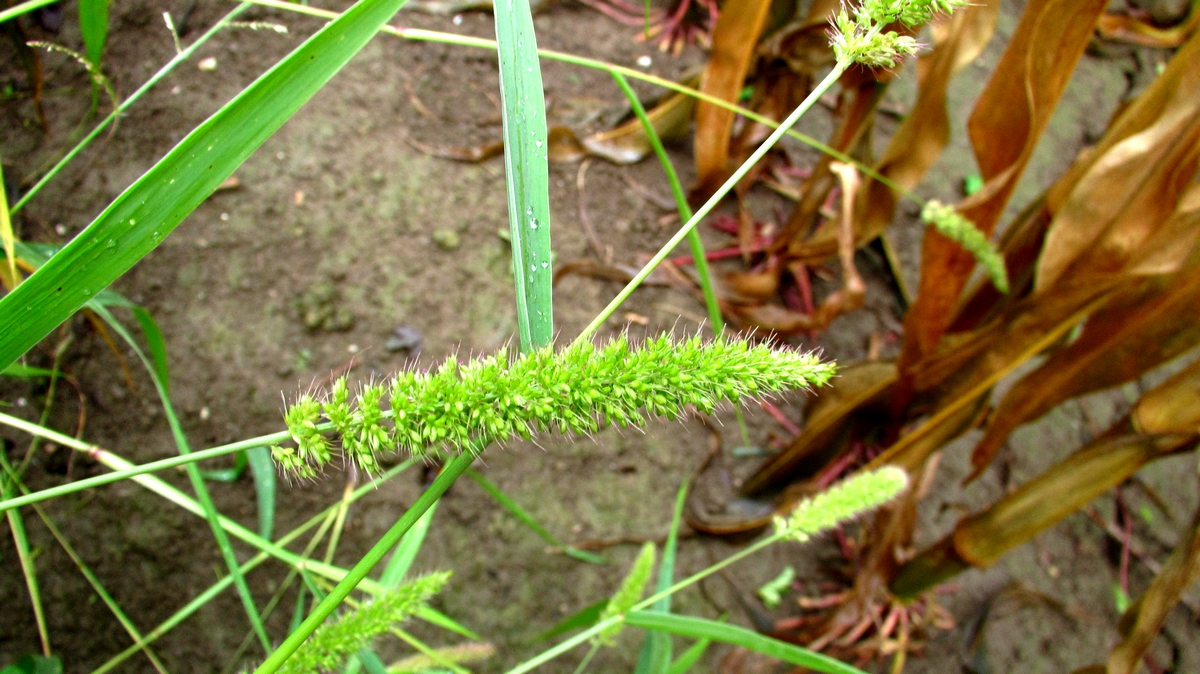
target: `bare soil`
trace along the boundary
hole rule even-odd
[[[408,141],[440,147],[484,144],[500,138],[496,59],[487,52],[380,36],[236,173],[240,186],[213,196],[114,288],[151,310],[166,336],[171,362],[172,397],[194,448],[280,431],[282,399],[354,361],[356,377],[379,376],[406,365],[406,356],[384,348],[396,327],[414,328],[424,338],[419,363],[426,366],[451,353],[491,352],[512,339],[515,324],[509,267],[503,165],[498,159],[471,165],[431,158]],[[964,573],[940,599],[960,627],[934,636],[908,672],[1064,672],[1102,660],[1115,637],[1116,547],[1084,514],[1075,514],[989,570]],[[553,552],[474,484],[463,480],[443,500],[416,568],[454,570],[453,582],[434,605],[495,644],[498,654],[476,670],[496,673],[547,647],[532,637],[615,589],[638,546],[620,543],[604,551],[612,565],[587,565]],[[488,449],[480,470],[567,542],[663,537],[676,490],[708,454],[713,434],[698,420],[635,431],[605,430],[588,440],[549,438]],[[287,24],[290,34],[235,29],[215,38],[136,105],[113,133],[87,150],[16,219],[20,238],[53,243],[67,241],[184,135],[322,24],[316,20],[255,8],[248,18]],[[45,508],[135,623],[148,631],[226,571],[206,524],[130,481],[48,502]],[[138,463],[168,456],[176,451],[147,378],[131,365],[132,387],[116,357],[89,323],[77,317],[62,329],[73,338],[63,361],[80,388],[59,387],[49,425],[73,433],[85,407],[84,438]],[[920,544],[937,540],[960,518],[1044,469],[1128,409],[1128,397],[1120,390],[1067,405],[1014,435],[1004,461],[964,492],[960,487],[972,436],[951,445],[924,515]],[[659,166],[649,160],[625,168],[593,161],[583,194],[576,189],[577,164],[551,165],[554,246],[559,263],[589,255],[579,216],[580,199],[616,262],[632,265],[671,236],[657,221],[665,214],[626,181],[668,194]],[[1118,50],[1086,58],[1013,203],[1020,205],[1051,181],[1105,126],[1111,111],[1162,54]],[[26,509],[53,645],[68,672],[88,672],[131,642],[33,513]],[[26,186],[87,126],[88,84],[80,66],[62,55],[44,56],[48,136],[42,132],[28,97],[12,96],[0,103],[6,176]],[[113,4],[106,70],[121,93],[131,91],[175,53],[160,14],[186,15],[186,43],[233,5],[179,0],[128,0]],[[781,545],[677,597],[676,610],[749,624],[736,594],[754,604],[753,590],[791,564],[807,595],[844,565],[831,542],[800,548]],[[651,56],[650,72],[676,78],[704,61],[698,47],[673,58],[632,39],[632,31],[578,4],[564,1],[536,18],[540,45],[629,65]],[[228,591],[153,646],[172,672],[221,672],[254,666],[260,651],[230,661],[248,629],[238,598]],[[840,319],[815,342],[799,342],[843,363],[865,358],[870,335],[897,329],[903,316],[878,259],[865,252],[859,258],[872,283],[867,308]],[[925,194],[951,200],[974,166],[962,128],[971,105],[1015,24],[1020,4],[1012,2],[985,56],[958,80],[952,95],[953,145],[928,179]],[[1153,516],[1137,530],[1152,556],[1163,560],[1197,502],[1193,456],[1152,465],[1142,476],[1167,500],[1165,513],[1135,492],[1126,496]],[[351,508],[335,563],[351,566],[421,492],[423,471],[413,470],[383,485]],[[41,649],[11,538],[0,537],[0,665]],[[697,330],[705,309],[690,296],[657,286],[637,291],[625,308],[641,323],[614,316],[601,336]],[[621,93],[604,74],[547,61],[543,66],[552,115],[599,110],[598,125],[621,109]],[[556,289],[556,325],[564,336],[576,334],[619,288],[614,282],[568,276]],[[334,471],[314,483],[281,484],[276,532],[285,532],[340,497],[348,475]],[[1154,656],[1177,672],[1200,672],[1196,617],[1182,606],[1173,613]],[[37,442],[28,481],[37,489],[105,471],[63,449]],[[252,528],[256,526],[254,485],[248,473],[235,483],[209,483],[219,510]],[[679,574],[697,571],[737,549],[734,542],[692,535],[680,543]],[[716,474],[731,483],[761,460],[731,454],[741,442],[731,412],[716,418],[723,453]],[[491,15],[432,16],[404,11],[400,24],[491,36]],[[45,387],[0,379],[0,406],[24,418],[39,418]],[[921,227],[904,212],[894,232],[910,288],[915,286]],[[617,648],[603,650],[591,671],[629,671],[637,656],[641,636],[628,630]],[[755,443],[786,432],[753,405],[745,411]],[[30,36],[81,47],[70,4],[60,34],[30,26]],[[265,565],[248,577],[262,602],[285,574],[281,566]],[[888,92],[889,102],[902,110],[916,94],[911,67]],[[291,591],[267,625],[281,639],[290,618]],[[21,83],[11,45],[0,46],[4,80]],[[717,671],[729,648],[713,647],[698,671]],[[14,458],[30,449],[29,438],[4,428]],[[396,640],[379,640],[378,649],[386,662],[408,651]],[[1135,559],[1131,580],[1135,594],[1149,582],[1150,573]],[[687,144],[671,149],[686,182],[691,162]],[[416,625],[415,631],[437,646],[458,638]],[[545,671],[572,672],[582,651],[548,665]],[[787,415],[799,421],[803,395],[780,402]],[[819,114],[804,122],[816,136],[829,126]],[[49,342],[30,356],[31,364],[48,365]],[[119,671],[153,671],[139,655]],[[766,193],[753,196],[765,214],[777,205]],[[793,614],[795,591],[773,616]],[[181,472],[161,477],[190,492]],[[196,61],[212,57],[217,68],[201,71]],[[1113,500],[1105,496],[1095,506],[1110,514]]]

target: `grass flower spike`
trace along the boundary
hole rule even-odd
[[[774,522],[777,535],[798,542],[806,542],[814,536],[834,528],[840,524],[886,503],[904,491],[908,485],[908,477],[903,469],[891,465],[875,471],[858,474],[820,494],[799,504],[787,517],[777,516]]]
[[[938,13],[949,13],[966,5],[968,0],[865,0],[851,12],[845,5],[833,20],[834,26],[832,45],[839,61],[857,63],[873,67],[892,67],[905,56],[917,53],[918,44],[914,38],[900,35],[894,31],[883,31],[885,26],[898,22],[910,27],[918,26],[928,22]]]
[[[385,593],[317,629],[312,635],[279,670],[280,674],[305,674],[336,671],[349,656],[368,646],[374,637],[384,633],[416,611],[445,586],[450,576],[450,572],[440,572],[417,578]]]
[[[973,223],[957,212],[953,206],[945,205],[936,200],[930,200],[922,210],[921,217],[927,224],[932,224],[939,233],[956,242],[973,255],[984,268],[995,287],[1004,294],[1010,290],[1004,258],[983,232],[978,229]]]
[[[327,429],[337,433],[344,455],[369,472],[377,469],[376,452],[403,451],[417,456],[447,448],[461,451],[477,441],[499,441],[551,431],[584,435],[598,430],[601,423],[642,426],[650,416],[675,419],[690,406],[709,413],[720,403],[825,385],[834,373],[834,366],[809,353],[776,349],[735,339],[702,340],[698,337],[680,340],[664,335],[633,348],[624,336],[599,347],[585,341],[557,352],[548,347],[511,360],[507,351],[462,363],[452,356],[431,372],[402,371],[386,381],[367,385],[352,400],[346,379],[337,380],[322,401],[306,393],[284,415],[295,447],[272,447],[274,458],[283,468],[300,477],[311,477],[332,458]]]
[[[600,616],[600,621],[626,613],[641,600],[651,576],[656,558],[656,551],[654,543],[646,541],[617,593],[613,595]],[[593,644],[613,646],[625,623],[617,621],[593,637]]]

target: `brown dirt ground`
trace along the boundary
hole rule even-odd
[[[502,162],[465,165],[427,157],[406,141],[455,146],[489,142],[499,136],[495,57],[483,52],[380,36],[237,172],[241,188],[215,195],[114,287],[151,310],[168,339],[174,400],[195,448],[280,430],[280,400],[356,357],[360,376],[391,372],[405,362],[382,347],[394,327],[411,325],[424,335],[423,364],[455,352],[490,352],[509,340],[515,329],[506,244],[495,232],[506,227]],[[964,574],[943,601],[962,629],[938,634],[908,672],[1064,672],[1100,660],[1115,637],[1114,547],[1084,515],[1076,514],[989,570]],[[416,567],[454,570],[454,579],[435,606],[496,643],[498,654],[477,671],[498,672],[543,649],[529,640],[568,614],[612,592],[637,548],[631,544],[610,548],[611,566],[585,565],[553,553],[473,484],[464,481],[445,498]],[[664,535],[676,487],[709,451],[710,431],[696,420],[635,431],[604,430],[591,440],[547,439],[488,450],[481,470],[565,541]],[[166,79],[27,208],[16,224],[26,240],[63,241],[73,235],[186,133],[320,25],[316,20],[253,9],[250,18],[287,23],[290,35],[234,30],[218,37]],[[50,502],[46,508],[139,627],[155,626],[225,571],[206,524],[127,481]],[[921,542],[935,541],[961,516],[1043,469],[1128,408],[1128,390],[1072,402],[1013,436],[1003,466],[964,492],[959,488],[970,436],[952,445],[924,514]],[[77,318],[64,329],[75,337],[64,363],[78,380],[87,411],[85,438],[139,463],[175,452],[147,378],[135,371],[132,392],[114,356],[88,325]],[[1083,144],[1098,137],[1116,104],[1162,54],[1120,50],[1086,58],[1013,204],[1021,204],[1061,171]],[[41,524],[27,511],[54,646],[69,673],[90,671],[130,641]],[[27,99],[10,97],[0,105],[6,175],[26,182],[60,155],[87,112],[87,82],[77,64],[56,55],[45,58],[46,110],[53,133],[43,136]],[[670,236],[656,221],[664,213],[629,186],[626,176],[665,195],[667,187],[655,162],[626,167],[594,162],[587,176],[586,209],[617,261],[631,264]],[[655,74],[676,77],[704,60],[698,48],[673,59],[631,39],[632,31],[574,3],[561,3],[537,16],[540,45],[628,64],[650,54]],[[185,0],[131,0],[114,3],[106,68],[120,91],[130,92],[174,53],[160,13],[182,16]],[[154,645],[172,672],[220,672],[253,665],[259,653],[228,661],[247,629],[237,597],[228,592]],[[984,58],[957,81],[952,96],[955,142],[927,181],[926,195],[950,200],[973,165],[963,134],[965,115],[1015,23],[1020,4],[1013,2]],[[843,363],[865,357],[868,335],[899,326],[899,310],[876,258],[859,256],[872,281],[867,308],[839,320],[813,344]],[[349,567],[417,496],[422,483],[417,470],[385,484],[352,508],[335,562]],[[1170,504],[1138,533],[1161,560],[1198,501],[1193,456],[1151,466],[1143,476]],[[0,541],[0,664],[40,648],[10,536]],[[809,592],[832,570],[833,547],[824,542],[803,550],[781,545],[733,569],[736,582],[747,594],[791,563]],[[661,287],[637,292],[625,308],[649,318],[646,327],[612,319],[604,333],[694,330],[704,311],[693,299]],[[548,99],[560,109],[618,109],[621,94],[603,74],[550,62],[544,65]],[[560,263],[588,254],[577,213],[576,164],[551,166],[554,245]],[[556,323],[563,335],[575,334],[618,288],[611,282],[569,277],[557,288]],[[315,483],[282,486],[276,532],[286,531],[340,496],[346,477],[336,471]],[[1179,607],[1154,650],[1159,662],[1175,662],[1175,672],[1200,672],[1195,615]],[[677,610],[746,623],[728,582],[719,578],[677,595]],[[354,317],[346,331],[307,330],[292,303],[331,287]],[[35,488],[103,472],[99,467],[38,444],[29,479]],[[220,511],[254,528],[254,486],[248,475],[233,484],[209,483]],[[736,549],[728,541],[689,537],[680,546],[679,573],[696,571]],[[451,19],[405,12],[400,19],[410,25],[490,36],[491,16],[467,12],[458,26]],[[3,379],[0,405],[25,418],[37,418],[43,388]],[[921,228],[905,212],[892,232],[913,288]],[[639,636],[628,631],[617,648],[601,652],[591,671],[626,671],[636,658]],[[731,413],[720,414],[725,479],[748,472],[756,461],[727,455],[739,443]],[[80,398],[64,386],[55,401],[50,425],[74,430]],[[187,19],[190,40],[232,6],[204,1]],[[268,564],[248,577],[259,600],[269,595],[284,571]],[[754,440],[782,431],[756,407],[747,411]],[[916,93],[911,68],[887,94],[902,109]],[[70,5],[60,35],[31,34],[79,47]],[[459,233],[460,247],[443,251],[430,237],[439,228]],[[0,48],[5,80],[20,78],[7,42]],[[712,648],[700,671],[716,671],[726,648]],[[818,114],[804,122],[809,132],[823,137],[829,124]],[[688,181],[689,148],[677,147],[674,159]],[[289,608],[269,619],[272,635],[286,629]],[[1134,563],[1134,593],[1151,579],[1144,567]],[[135,656],[120,671],[151,671],[147,660]],[[396,642],[379,642],[385,660],[405,652]],[[416,627],[433,644],[453,643],[444,634]],[[755,194],[755,208],[773,212],[773,196]],[[782,407],[796,419],[803,396],[791,396]],[[579,653],[545,668],[571,672]],[[215,56],[216,71],[199,71],[196,59]],[[29,438],[3,430],[23,453]],[[187,491],[182,473],[162,476]],[[1103,496],[1096,506],[1109,513],[1113,499]],[[1015,582],[1036,592],[1004,591]],[[47,362],[40,348],[30,362]]]

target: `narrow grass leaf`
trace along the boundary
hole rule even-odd
[[[3,11],[0,11],[0,23],[4,22],[44,6],[57,2],[59,0],[27,0],[26,2],[20,3]]]
[[[609,72],[628,99],[634,112],[640,121],[669,181],[681,223],[689,221],[693,213],[688,203],[680,180],[656,130],[639,99],[622,74],[614,70]],[[698,232],[693,229],[688,234],[687,239],[692,252],[694,264],[705,301],[712,329],[715,335],[722,335],[724,328],[724,321],[714,289],[703,243]]]
[[[828,656],[765,636],[745,628],[702,618],[644,611],[631,611],[625,615],[625,623],[630,626],[663,631],[685,637],[718,641],[735,645],[793,664],[828,674],[865,674],[863,671]]]
[[[675,660],[666,671],[666,674],[684,674],[692,669],[703,656],[713,641],[707,638],[702,638],[690,647]]]
[[[92,223],[40,269],[0,301],[0,368],[13,362],[158,245],[189,214],[363,47],[405,0],[362,0],[306,41],[197,128],[116,199]]]
[[[674,584],[674,569],[678,544],[678,534],[686,501],[688,483],[685,479],[678,489],[670,527],[664,546],[655,592],[657,594],[666,592]],[[635,674],[662,674],[670,667],[672,655],[672,643],[669,635],[659,631],[649,631],[646,636],[635,670]],[[653,604],[649,610],[655,612],[670,613],[670,595],[667,594]]]
[[[271,540],[274,526],[276,505],[276,472],[274,464],[270,457],[269,450],[264,446],[259,446],[245,451],[255,483],[258,520],[259,524],[259,536],[266,540]]]
[[[553,338],[550,221],[548,187],[548,138],[543,87],[529,0],[497,0],[494,10],[498,48],[509,212],[514,277],[521,348],[525,352],[549,344]]]
[[[0,372],[0,376],[6,376],[18,378],[44,378],[60,376],[62,372],[41,368],[25,366],[18,363],[13,363]]]
[[[590,627],[599,621],[601,614],[608,605],[609,599],[602,599],[569,616],[534,638],[534,642],[545,641],[579,628]]]
[[[511,514],[548,544],[563,551],[567,555],[585,562],[597,564],[607,564],[608,560],[601,556],[565,545],[514,500],[502,491],[498,486],[476,471],[468,470],[467,476],[478,484],[486,492]]]
[[[165,389],[169,392],[169,371],[165,340],[160,329],[150,313],[145,308],[131,303],[129,307],[142,330],[143,336],[146,341],[148,353],[154,365],[156,371]]]
[[[108,0],[79,0],[78,4],[80,29],[84,42],[88,59],[94,66],[99,67],[106,40],[109,14],[108,7]]]
[[[15,262],[15,238],[12,226],[7,197],[7,190],[4,186],[2,163],[0,165],[0,244],[2,244],[8,268],[6,276],[10,287],[14,287],[18,284],[19,280]]]
[[[44,655],[48,658],[52,652],[38,582],[35,559],[30,548],[23,519],[18,509],[7,510],[6,515],[17,552],[17,555],[25,581]],[[15,484],[10,478],[11,469],[4,454],[0,451],[0,460],[5,470],[0,476],[0,495],[6,500],[16,496]]]
[[[421,547],[431,525],[433,517],[437,507],[437,503],[431,506],[405,535],[397,545],[380,578],[380,585],[390,588],[398,586],[410,569]]]
[[[0,670],[0,674],[62,674],[63,670],[61,660],[57,657],[30,655],[24,656],[14,664],[7,666]]]

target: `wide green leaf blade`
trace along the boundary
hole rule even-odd
[[[745,628],[702,618],[647,611],[631,611],[625,615],[625,623],[630,626],[663,631],[682,636],[699,639],[709,639],[737,645],[789,663],[829,674],[866,674],[861,670],[828,656],[765,636]]]
[[[523,352],[549,344],[553,338],[550,227],[548,187],[548,138],[543,87],[529,0],[495,0],[494,9],[498,48],[509,212],[514,277],[521,348]]]
[[[98,68],[101,64],[101,59],[106,41],[109,14],[108,7],[108,0],[79,0],[78,5],[80,29],[85,45],[88,60]]]
[[[266,540],[271,540],[275,519],[276,493],[276,468],[267,447],[262,446],[248,449],[246,453],[254,480],[256,492],[257,512],[259,524],[258,535]]]
[[[114,200],[89,226],[18,287],[0,300],[0,368],[8,366],[158,245],[164,238],[364,46],[384,23],[402,6],[405,0],[362,0],[314,35],[189,134],[159,162]]]

